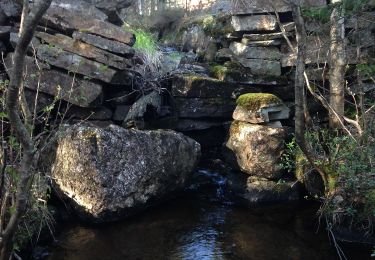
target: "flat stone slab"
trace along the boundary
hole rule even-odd
[[[280,59],[282,55],[278,48],[274,47],[256,47],[248,46],[242,43],[236,42],[232,42],[229,47],[232,52],[236,55],[241,58],[249,59],[253,59],[274,60],[280,60]]]
[[[244,38],[250,41],[267,41],[272,40],[285,38],[284,37],[282,32],[275,32],[277,33],[259,34],[244,34],[243,37]],[[287,32],[286,36],[292,36],[292,33],[288,32]]]
[[[82,12],[96,19],[104,21],[109,18],[108,17],[105,13],[101,11],[93,5],[88,3],[88,2],[81,0],[53,0],[51,4],[51,7],[59,7],[78,12]]]
[[[35,59],[31,57],[26,57],[26,66],[25,70],[26,72],[25,87],[34,90],[39,90],[39,91],[53,96],[66,101],[72,104],[82,107],[90,107],[100,105],[102,101],[102,86],[92,82],[76,78],[71,75],[50,69],[41,62],[38,63],[39,67],[35,64]],[[6,65],[8,69],[11,69],[13,65],[12,58],[12,54],[9,54],[6,59]]]
[[[277,76],[281,76],[281,65],[279,61],[275,61],[258,59],[249,59],[239,58],[238,60],[244,67],[249,68],[254,75],[262,75]]]
[[[275,31],[277,28],[277,24],[276,19],[274,15],[254,15],[252,16],[232,16],[231,24],[234,30],[238,32],[239,31]]]
[[[282,43],[281,39],[268,40],[264,41],[254,41],[244,38],[242,38],[241,41],[241,43],[251,47],[265,47],[280,46]]]
[[[247,122],[255,124],[264,123],[268,123],[268,122],[281,120],[289,118],[290,109],[283,104],[270,104],[266,106],[254,111],[249,110],[238,105],[233,113],[233,119],[240,121]]]
[[[7,40],[9,38],[11,29],[11,26],[0,26],[0,40]]]
[[[75,31],[73,34],[73,38],[87,43],[94,46],[114,53],[119,54],[127,58],[130,58],[134,56],[135,52],[133,48],[126,44],[116,41],[101,37],[101,36],[83,32]]]
[[[134,34],[126,31],[122,28],[117,26],[110,23],[95,19],[90,16],[80,12],[77,12],[56,6],[51,6],[43,17],[41,24],[50,27],[69,32],[77,31],[95,34],[100,36],[106,38],[118,41],[127,44],[131,46],[135,43],[135,38]]]
[[[122,81],[121,78],[124,77],[124,82],[128,80],[125,78],[132,75],[127,75],[109,67],[107,65],[94,61],[88,59],[70,52],[65,51],[60,48],[46,45],[42,45],[38,47],[37,53],[37,57],[51,65],[67,70],[68,72],[80,74],[89,78],[96,79],[100,80],[107,83],[117,83]],[[119,74],[124,74],[123,76]]]
[[[176,108],[178,116],[182,118],[224,118],[228,119],[231,118],[233,112],[236,106],[235,101],[233,100],[229,100],[218,98],[174,98],[174,107]]]
[[[123,57],[121,57],[103,50],[91,45],[69,37],[61,34],[57,34],[53,35],[41,32],[37,32],[35,35],[43,41],[47,43],[60,48],[64,50],[81,56],[89,59],[94,60],[112,67],[123,70],[123,69],[130,68],[131,66],[129,61]]]
[[[103,107],[91,108],[83,108],[75,106],[71,107],[70,107],[66,114],[66,118],[78,119],[85,120],[93,120],[104,121],[111,120],[112,118],[113,113],[109,108],[102,106]]]
[[[172,88],[171,92],[174,97],[201,98],[220,98],[229,99],[234,98],[238,95],[242,93],[250,92],[251,89],[255,92],[259,92],[262,90],[256,87],[250,86],[243,86],[236,83],[227,82],[221,81],[217,79],[192,75],[176,75],[172,80]]]

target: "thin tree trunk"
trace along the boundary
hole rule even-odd
[[[306,125],[304,103],[306,93],[304,85],[305,81],[305,64],[306,42],[307,35],[306,32],[303,18],[301,12],[301,5],[298,3],[292,3],[292,10],[294,19],[296,26],[297,48],[296,72],[295,75],[295,136],[296,142],[311,165],[317,170],[321,177],[323,181],[325,188],[325,193],[328,194],[329,190],[328,179],[326,174],[323,169],[315,164],[316,160],[314,154],[310,150],[306,141],[305,136],[305,123]]]
[[[329,122],[332,129],[342,129],[342,116],[344,115],[345,87],[345,72],[346,62],[345,39],[345,30],[343,12],[343,7],[337,5],[333,10],[331,14],[330,47],[330,78],[329,76],[330,84],[330,105],[337,114],[336,115],[330,110],[329,117]]]
[[[20,171],[20,179],[16,190],[14,210],[10,217],[9,221],[6,226],[4,231],[0,230],[0,260],[7,260],[11,259],[13,238],[17,228],[20,219],[26,211],[29,198],[31,182],[33,174],[34,143],[20,117],[19,100],[19,92],[23,82],[23,75],[24,65],[27,48],[31,41],[36,27],[43,15],[51,4],[52,0],[40,0],[25,19],[24,27],[14,53],[14,66],[10,77],[10,81],[6,97],[6,106],[9,118],[9,121],[22,148],[22,155]]]

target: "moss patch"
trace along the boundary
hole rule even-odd
[[[243,95],[242,95],[236,100],[237,105],[249,110],[254,111],[255,111],[269,104],[282,104],[282,101],[276,96],[272,94],[264,93],[248,93]]]
[[[215,78],[220,80],[224,80],[228,72],[228,68],[226,66],[220,65],[213,65],[209,67],[211,68],[210,69],[211,75]]]

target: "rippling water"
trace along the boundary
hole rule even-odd
[[[91,260],[148,259],[156,260],[161,259],[207,260],[228,259],[336,259],[335,249],[331,246],[327,233],[322,230],[317,233],[318,223],[315,217],[316,207],[309,205],[286,204],[251,208],[239,205],[233,202],[225,192],[225,179],[219,175],[208,171],[201,170],[198,174],[198,182],[189,189],[183,196],[127,220],[98,227],[73,226],[68,228],[60,235],[58,245],[52,249],[52,253],[48,259],[53,260],[67,259],[72,260]],[[346,251],[348,259],[369,259],[370,251],[350,249]]]

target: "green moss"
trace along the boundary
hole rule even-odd
[[[215,78],[220,80],[224,80],[228,72],[228,68],[226,66],[220,65],[211,65],[210,68],[211,75]]]
[[[207,77],[203,76],[195,75],[195,74],[193,75],[185,75],[185,78],[187,78],[187,80],[192,81],[190,82],[197,81],[209,80],[212,81],[220,81],[220,80]]]
[[[298,148],[297,150],[296,148],[295,161],[295,167],[296,167],[295,171],[295,175],[298,181],[299,181],[302,183],[306,182],[305,181],[304,174],[305,176],[306,169],[306,165],[308,165],[308,162],[302,151]]]
[[[272,94],[264,93],[248,93],[240,96],[236,101],[237,105],[249,110],[254,111],[255,111],[269,104],[281,104],[282,102],[279,98]]]
[[[322,165],[322,167],[323,171],[327,174],[327,180],[328,188],[329,192],[333,192],[335,189],[337,185],[337,181],[338,175],[336,171],[334,169],[333,171],[333,166],[330,164],[326,164]]]

